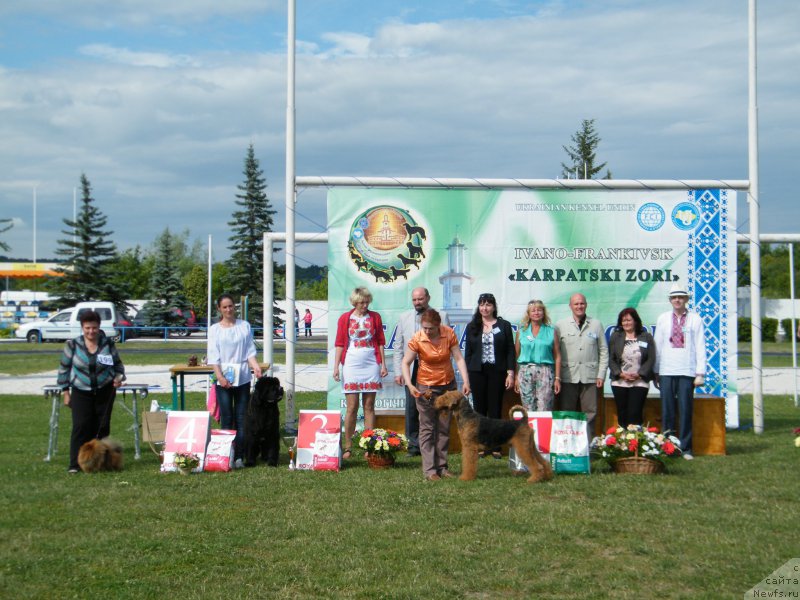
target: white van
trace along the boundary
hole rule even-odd
[[[92,310],[98,313],[101,318],[101,329],[109,338],[118,339],[119,333],[115,327],[117,319],[117,310],[113,303],[98,301],[80,302],[74,307],[63,310],[46,320],[26,323],[20,326],[15,332],[16,338],[25,338],[28,342],[35,343],[50,340],[65,340],[74,338],[81,334],[80,317],[83,313]]]

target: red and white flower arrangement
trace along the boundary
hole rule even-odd
[[[390,429],[376,428],[374,429],[366,429],[357,436],[357,443],[360,448],[371,455],[382,456],[393,456],[398,452],[406,451],[408,447],[407,437]]]
[[[665,463],[667,459],[676,457],[681,454],[680,441],[674,436],[661,433],[657,428],[631,424],[624,428],[620,426],[609,428],[604,435],[595,437],[591,443],[591,450],[594,457],[610,464],[621,458],[640,457],[659,461]]]

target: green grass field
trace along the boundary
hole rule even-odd
[[[111,432],[126,445],[126,469],[119,474],[66,474],[70,416],[62,410],[58,453],[52,463],[42,462],[47,443],[48,403],[39,396],[0,396],[6,417],[0,454],[0,598],[551,598],[737,598],[787,560],[799,556],[797,478],[800,449],[794,447],[792,429],[800,424],[800,414],[788,396],[766,398],[765,434],[757,436],[748,430],[727,433],[728,456],[676,461],[666,476],[615,475],[599,469],[590,476],[558,476],[550,483],[531,485],[509,474],[505,461],[482,460],[477,481],[423,482],[419,459],[400,458],[392,471],[371,471],[361,457],[352,458],[341,473],[290,472],[284,454],[280,468],[257,467],[229,473],[160,474],[157,459],[145,446],[141,461],[133,461],[131,417],[117,406]],[[298,407],[324,406],[323,394],[298,394]],[[740,404],[744,423],[753,412],[746,397]],[[202,408],[202,395],[190,394],[190,408]],[[460,457],[452,456],[451,469],[460,471]]]

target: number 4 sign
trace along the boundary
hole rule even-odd
[[[206,411],[171,411],[168,416],[165,438],[165,446],[163,462],[161,466],[161,472],[170,472],[178,470],[174,463],[175,453],[192,453],[198,455],[200,462],[196,471],[202,471],[204,466],[205,454],[210,432],[210,414]]]

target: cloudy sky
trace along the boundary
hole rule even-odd
[[[551,178],[560,176],[563,148],[584,119],[594,119],[602,140],[597,154],[620,179],[748,179],[747,0],[602,0],[297,0],[297,175],[338,175]],[[2,235],[16,258],[33,258],[33,189],[37,188],[37,259],[53,257],[64,217],[71,218],[73,190],[85,172],[119,248],[150,245],[162,228],[189,229],[193,240],[213,236],[215,258],[225,258],[230,214],[247,147],[252,142],[268,182],[268,196],[277,210],[275,231],[283,231],[286,80],[286,2],[277,0],[41,0],[0,3],[0,217],[14,218],[15,228]],[[800,205],[789,179],[795,173],[800,135],[800,34],[800,1],[772,0],[759,4],[760,221],[764,232],[798,232]],[[325,230],[324,191],[306,190],[298,196],[297,231],[312,232]],[[298,264],[324,261],[324,249],[310,244],[298,250]],[[739,201],[739,230],[748,231],[747,205]]]

